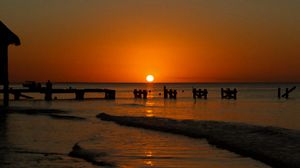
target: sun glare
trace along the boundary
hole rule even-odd
[[[153,82],[154,80],[154,76],[152,75],[147,75],[146,79],[148,83],[149,82]]]

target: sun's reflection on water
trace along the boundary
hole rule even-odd
[[[152,157],[153,155],[152,151],[146,151],[145,153],[146,157]]]
[[[145,153],[146,161],[145,159],[144,163],[146,166],[150,166],[150,167],[154,166],[154,164],[152,160],[151,159],[153,156],[153,152],[151,151],[146,151]]]
[[[146,103],[146,107],[153,107],[155,103],[153,101],[149,101],[149,99]]]
[[[152,109],[147,109],[146,112],[146,117],[153,117],[154,116],[153,111]]]
[[[148,166],[153,166],[153,165],[152,161],[144,161],[144,163]]]

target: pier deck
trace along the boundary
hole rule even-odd
[[[23,97],[27,99],[32,99],[32,97],[23,94],[26,93],[37,93],[44,94],[45,96],[45,100],[52,100],[52,95],[55,94],[62,94],[71,93],[75,94],[75,99],[78,100],[84,100],[84,97],[85,93],[105,93],[105,99],[115,99],[116,90],[106,89],[78,89],[74,88],[64,89],[49,89],[45,88],[35,89],[26,89],[28,88],[20,89],[11,89],[13,88],[9,89],[9,93],[14,95],[14,99],[19,101],[20,97]],[[1,93],[5,92],[1,89],[0,92]]]

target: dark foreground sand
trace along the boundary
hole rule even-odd
[[[113,116],[103,113],[96,116],[104,121],[113,121],[121,125],[131,126],[136,127],[160,131],[184,135],[196,138],[205,138],[211,144],[221,148],[226,149],[245,156],[248,156],[261,161],[270,165],[273,167],[284,168],[300,168],[300,131],[274,127],[267,127],[251,125],[239,123],[235,123],[215,121],[205,121],[183,120],[176,120],[164,118],[150,117]]]

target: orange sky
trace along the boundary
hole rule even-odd
[[[18,47],[10,46],[9,51],[10,81],[17,82],[28,80],[45,81],[49,79],[58,82],[145,82],[146,74],[153,74],[156,82],[300,82],[300,50],[300,1],[288,0],[262,0],[258,1],[236,0],[214,0],[210,1],[200,0],[55,0],[48,1],[34,0],[29,1],[7,0],[0,0],[0,19],[15,33],[20,37],[22,45]]]

